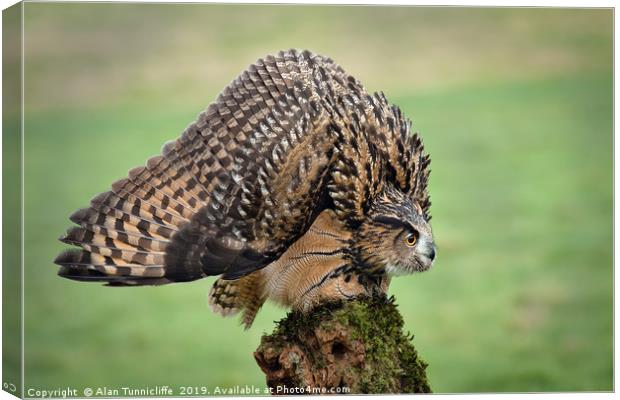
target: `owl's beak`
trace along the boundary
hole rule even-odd
[[[434,260],[436,256],[436,247],[433,242],[429,242],[431,243],[427,243],[419,249],[419,258],[425,270],[429,269],[433,264]]]
[[[431,261],[434,261],[436,254],[436,248],[434,244],[431,247],[429,252],[427,256]]]

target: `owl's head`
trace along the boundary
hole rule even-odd
[[[359,236],[355,247],[363,260],[367,260],[371,265],[381,265],[389,275],[401,275],[425,271],[431,267],[435,258],[435,246],[431,227],[425,216],[422,208],[418,202],[400,191],[392,187],[387,187],[371,203],[367,213],[367,218],[362,224],[359,231]]]

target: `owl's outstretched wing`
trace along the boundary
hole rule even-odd
[[[61,266],[60,275],[71,279],[103,281],[113,285],[154,284],[193,280],[209,275],[221,275],[228,280],[238,278],[264,266],[278,257],[294,241],[306,231],[317,214],[331,203],[327,182],[332,178],[330,167],[338,156],[337,143],[346,133],[342,122],[334,123],[334,118],[339,112],[334,106],[355,82],[329,59],[305,52],[291,50],[267,57],[252,65],[227,87],[199,118],[185,130],[180,138],[165,145],[161,155],[149,159],[146,166],[131,170],[128,177],[113,184],[111,190],[93,198],[90,206],[73,214],[70,219],[79,226],[70,229],[60,240],[82,248],[63,252],[55,261]]]

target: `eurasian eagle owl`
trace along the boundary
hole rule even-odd
[[[149,159],[145,166],[131,169],[127,177],[112,184],[111,190],[92,198],[90,207],[76,211],[70,218],[75,224],[60,240],[82,248],[63,252],[54,261],[61,266],[59,276],[75,280],[105,282],[109,285],[154,285],[189,281],[220,274],[209,295],[213,310],[228,316],[242,311],[242,320],[247,328],[266,299],[305,311],[320,302],[387,291],[391,276],[428,270],[434,262],[435,250],[429,212],[430,203],[427,188],[430,161],[417,134],[411,134],[411,121],[405,120],[398,106],[390,105],[382,93],[370,95],[361,84],[330,59],[305,51],[289,50],[259,60],[236,78],[177,140],[164,144],[162,154]]]

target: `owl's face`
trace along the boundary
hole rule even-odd
[[[435,246],[431,227],[424,217],[423,211],[419,204],[396,189],[388,189],[374,200],[368,211],[368,218],[361,228],[359,240],[357,248],[361,256],[371,264],[383,266],[389,275],[401,275],[425,271],[431,267],[435,258]]]

